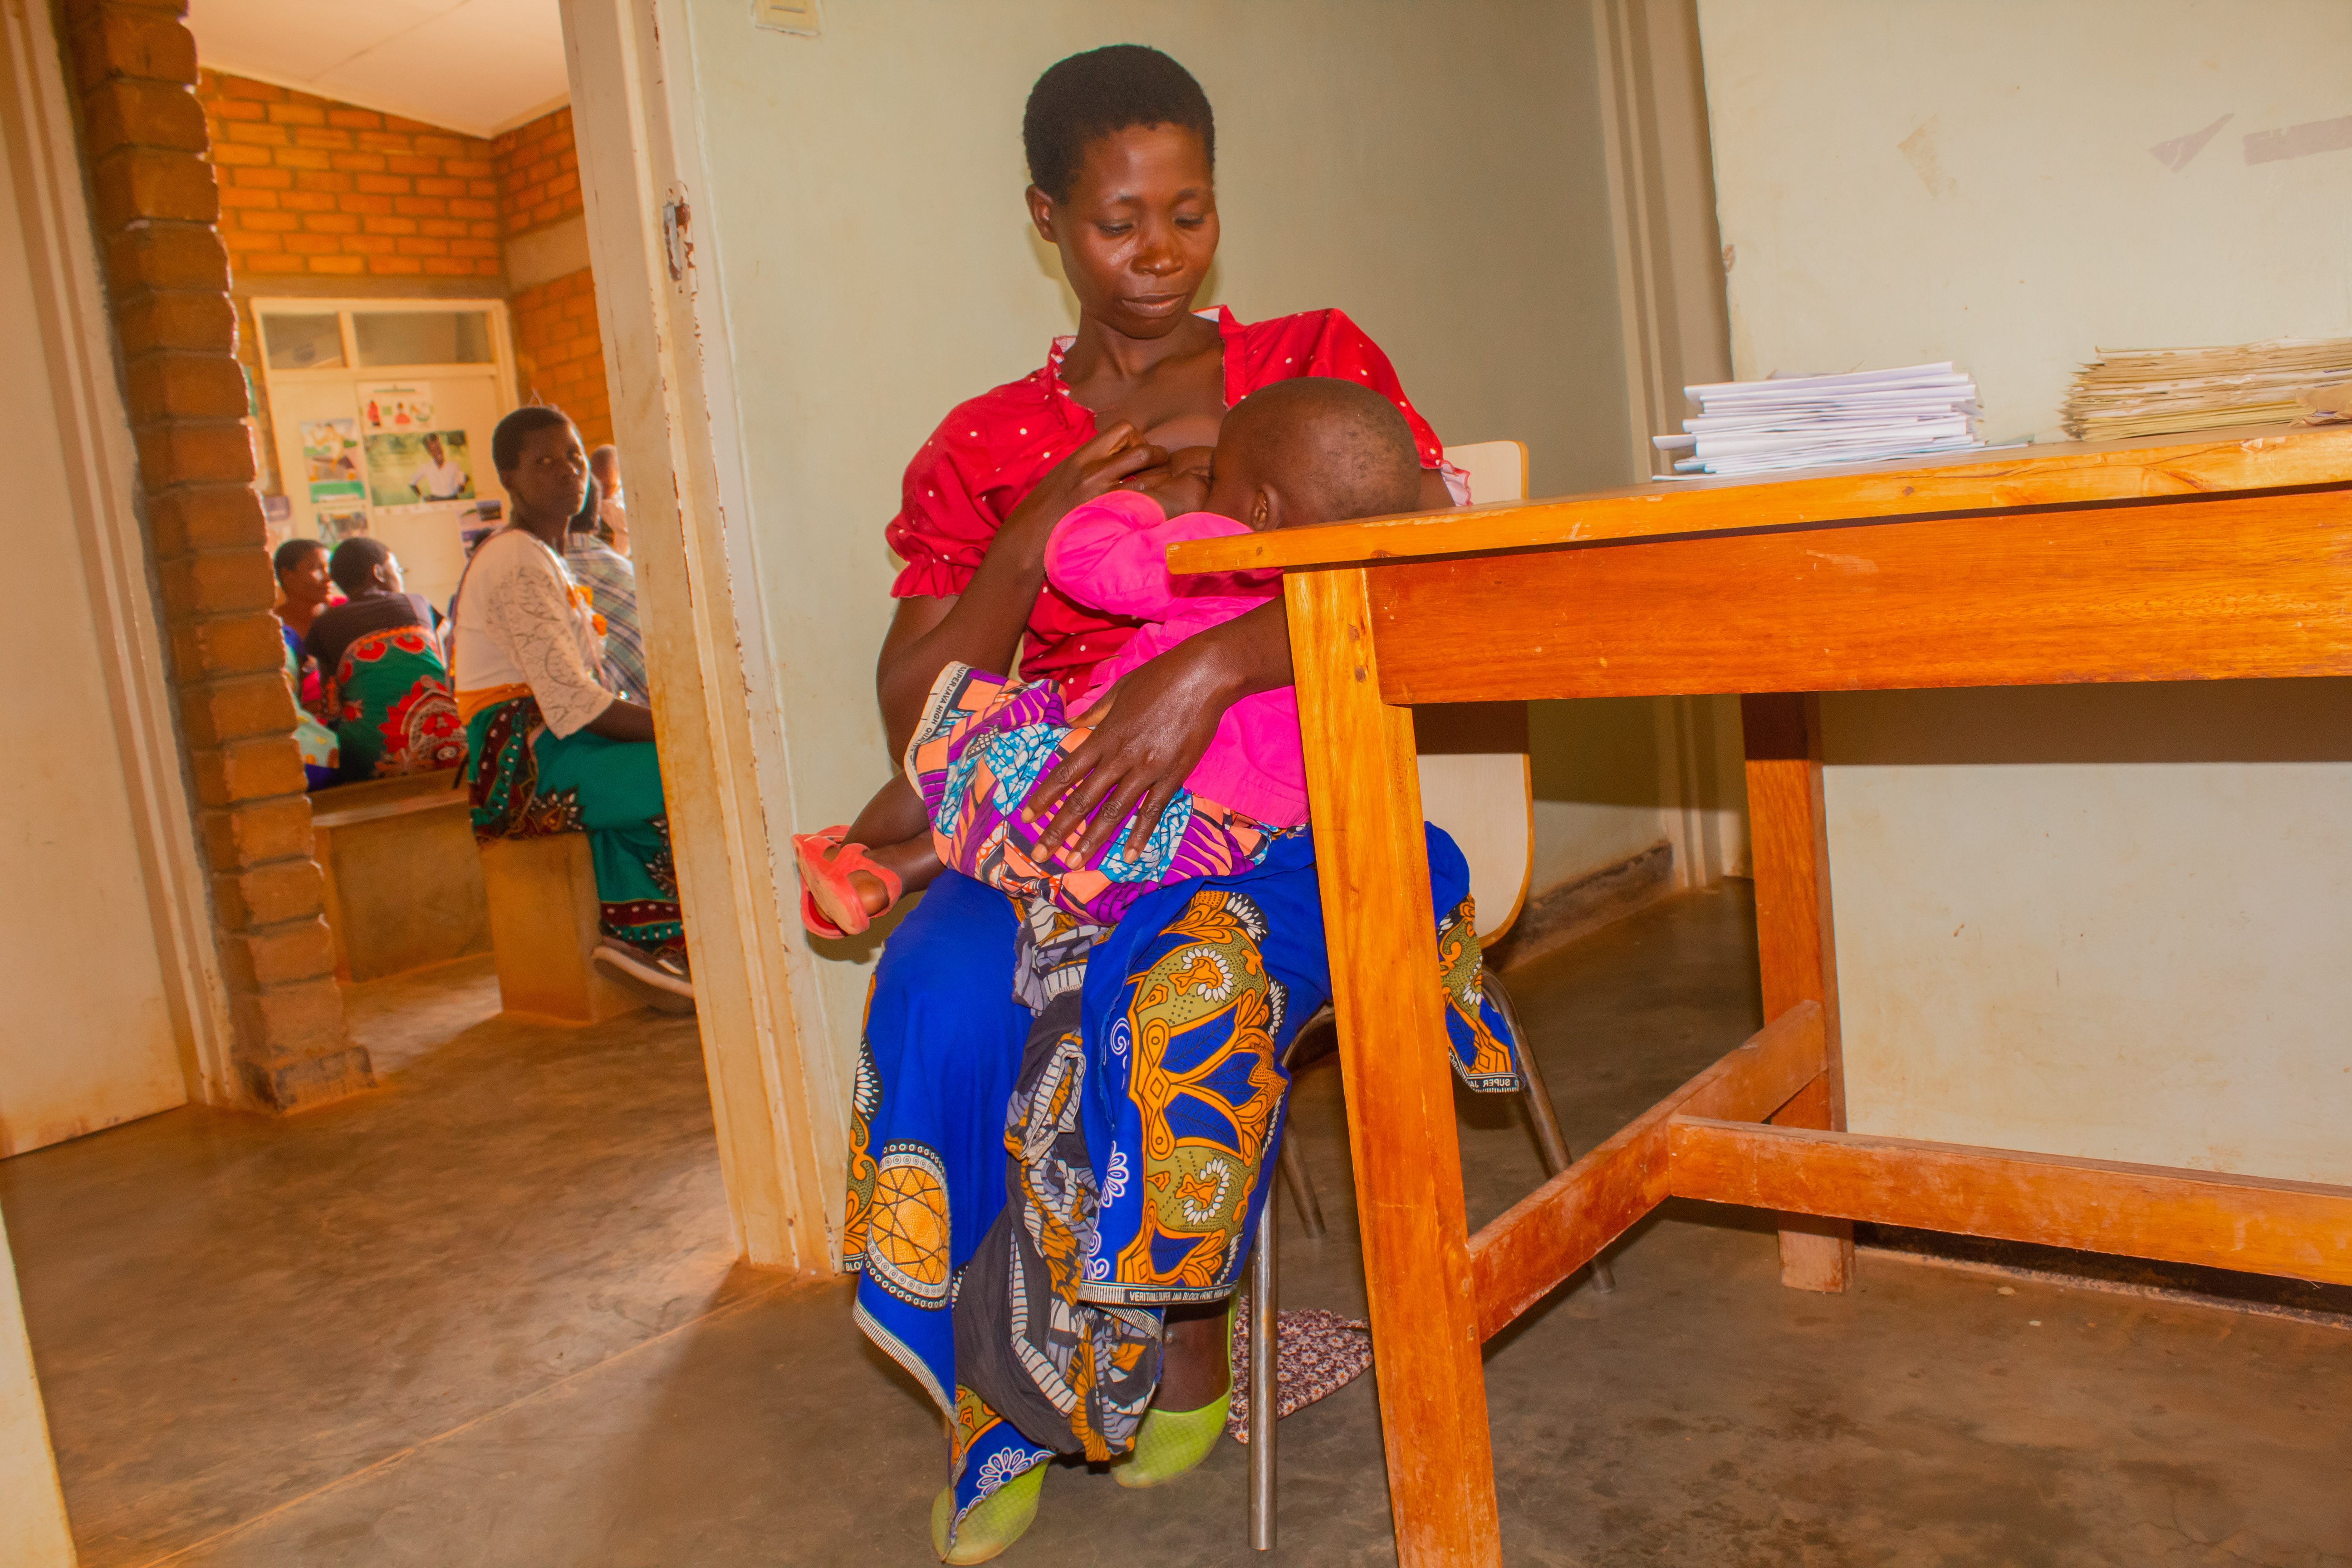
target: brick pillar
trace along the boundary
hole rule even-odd
[[[238,1090],[254,1106],[283,1111],[309,1106],[373,1086],[369,1056],[348,1037],[336,982],[289,688],[250,445],[226,253],[216,227],[219,202],[204,115],[191,90],[198,68],[182,0],[66,0],[69,62],[79,98],[95,224],[103,256],[182,732],[213,889],[215,932],[231,995]]]

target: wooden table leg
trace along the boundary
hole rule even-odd
[[[1819,698],[1809,694],[1764,694],[1741,699],[1764,1016],[1771,1019],[1801,1000],[1817,1000],[1824,1011],[1826,1068],[1821,1079],[1772,1119],[1779,1124],[1843,1131],[1846,1127],[1820,739]],[[1787,1215],[1780,1232],[1783,1283],[1791,1288],[1834,1293],[1847,1289],[1853,1264],[1852,1225],[1848,1222]]]
[[[1498,1524],[1446,1038],[1434,966],[1434,932],[1411,711],[1381,702],[1375,679],[1367,574],[1358,568],[1287,576],[1286,586],[1320,887],[1327,931],[1398,1560],[1403,1568],[1501,1563]]]

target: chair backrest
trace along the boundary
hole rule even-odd
[[[1528,455],[1525,444],[1515,441],[1493,441],[1444,447],[1444,458],[1469,477],[1472,505],[1526,499],[1528,487]]]
[[[1515,922],[1528,894],[1532,861],[1532,793],[1525,703],[1491,703],[1421,709],[1417,714],[1420,777],[1424,816],[1451,835],[1466,858],[1482,942],[1491,946]],[[1527,498],[1527,450],[1517,441],[1496,441],[1445,448],[1446,459],[1468,475],[1474,505]]]

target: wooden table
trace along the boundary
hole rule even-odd
[[[1672,1195],[1780,1210],[1784,1283],[1827,1292],[1846,1288],[1854,1219],[2352,1284],[2352,1189],[1847,1133],[1844,1121],[1817,696],[1835,690],[2352,674],[2352,427],[2248,430],[2117,444],[2035,447],[1763,481],[1665,482],[1602,494],[1200,542],[1171,552],[1177,570],[1283,569],[1326,914],[1396,1540],[1406,1566],[1501,1561],[1480,1346],[1653,1208]],[[1433,929],[1410,704],[1705,692],[1742,695],[1765,1028],[1474,1237],[1467,1233],[1438,988],[1395,982],[1430,970]]]

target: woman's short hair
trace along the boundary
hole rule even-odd
[[[329,575],[348,597],[355,597],[371,584],[373,570],[392,560],[392,552],[383,542],[373,537],[362,535],[344,540],[334,550],[329,564]]]
[[[302,565],[311,552],[326,552],[327,546],[318,539],[296,538],[282,542],[273,553],[273,571],[279,578]]]
[[[1213,116],[1208,100],[1195,79],[1169,55],[1145,46],[1122,43],[1072,56],[1048,68],[1033,86],[1024,115],[1023,140],[1033,183],[1056,204],[1068,200],[1088,147],[1095,140],[1131,127],[1172,124],[1198,133],[1212,170],[1215,155]]]
[[[555,407],[535,405],[516,409],[504,417],[494,429],[491,446],[494,468],[499,473],[510,472],[520,465],[523,442],[532,434],[541,429],[570,426],[568,416]]]

